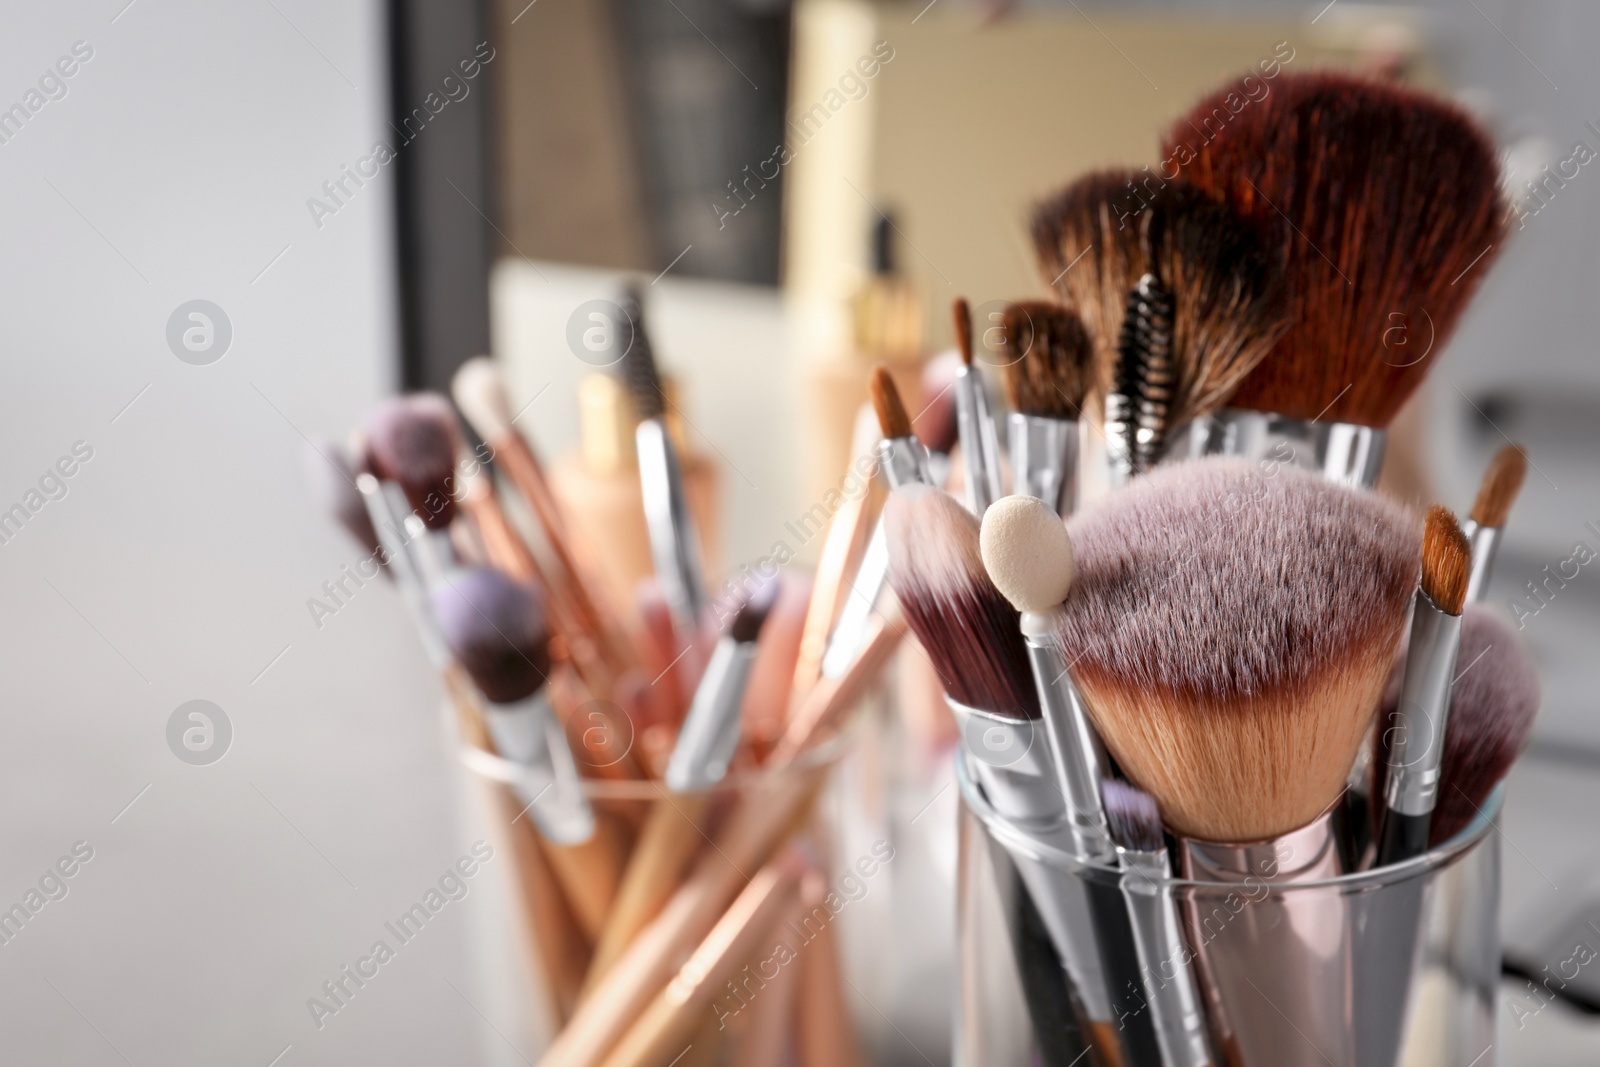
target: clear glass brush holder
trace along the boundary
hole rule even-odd
[[[1008,820],[991,806],[963,748],[956,759],[962,807],[958,901],[960,989],[954,1041],[956,1067],[1058,1067],[1215,1064],[1236,1067],[1411,1067],[1476,1063],[1495,1040],[1494,1009],[1501,964],[1498,923],[1501,852],[1492,824],[1502,797],[1497,787],[1475,821],[1450,841],[1403,865],[1352,874],[1281,882],[1290,869],[1315,870],[1293,855],[1293,836],[1258,849],[1259,871],[1242,868],[1227,882],[1143,875],[1123,861],[1089,862],[1058,845],[1061,837]],[[1137,897],[1172,917],[1173,938],[1137,941],[1105,918]],[[1186,1030],[1200,1033],[1199,1045],[1179,1041],[1183,974],[1188,974],[1195,1008]]]
[[[699,973],[672,1029],[678,1067],[749,1067],[790,1062],[860,1064],[859,1011],[850,994],[850,964],[841,944],[866,898],[886,895],[893,847],[850,832],[863,793],[873,790],[862,752],[871,717],[852,712],[849,724],[781,769],[734,769],[717,787],[676,795],[657,780],[604,776],[603,768],[586,766],[581,788],[596,818],[594,836],[574,845],[555,844],[534,825],[527,797],[548,783],[528,779],[519,766],[465,740],[458,740],[462,760],[479,790],[480,815],[488,822],[500,877],[508,880],[513,938],[533,1000],[521,1013],[535,1059],[550,1049],[595,989],[595,960],[609,952],[614,963],[668,900],[666,893],[642,908],[629,889],[630,866],[643,861],[656,874],[646,882],[672,890],[705,864],[741,864],[721,916],[762,867],[761,859],[798,844],[807,872],[791,905],[756,913],[761,930],[746,937],[749,951],[723,955],[710,972]],[[723,838],[744,808],[790,804],[792,815],[757,852],[738,853]],[[687,937],[658,993],[686,991],[691,965],[678,968],[707,942],[709,929]],[[620,941],[613,927],[624,910],[633,912]],[[637,1016],[664,1015],[659,995]],[[637,1039],[628,1026],[622,1040]]]

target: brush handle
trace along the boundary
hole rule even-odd
[[[1209,1067],[1214,1063],[1205,1028],[1205,1022],[1170,886],[1171,873],[1165,852],[1119,851],[1125,872],[1122,881],[1144,991],[1148,1000],[1164,1067]]]
[[[826,679],[841,678],[864,648],[869,635],[871,619],[886,581],[889,559],[886,532],[880,517],[865,549],[839,617],[829,637],[821,665],[822,676]],[[876,454],[891,490],[910,484],[933,485],[927,451],[916,437],[885,438],[876,445]]]
[[[1389,755],[1384,799],[1388,814],[1422,817],[1426,824],[1436,803],[1461,629],[1461,617],[1443,611],[1420,589],[1415,597],[1400,698],[1384,736]]]
[[[678,793],[710,788],[724,779],[740,739],[740,713],[757,649],[756,641],[739,642],[725,636],[717,644],[681,728],[664,776],[668,788]]]
[[[1000,493],[999,448],[995,424],[989,408],[987,393],[982,376],[973,366],[963,366],[958,370],[954,385],[957,410],[958,433],[963,459],[968,507],[980,518]]]
[[[1008,432],[1011,454],[1013,494],[1032,496],[1043,501],[1065,518],[1073,512],[1076,502],[1076,473],[1079,445],[1079,430],[1077,421],[1034,416],[1013,412],[1009,415]]]
[[[1469,541],[1471,552],[1471,567],[1466,602],[1477,603],[1484,599],[1492,572],[1495,554],[1502,531],[1500,527],[1484,526],[1471,519],[1462,522],[1462,531]]]
[[[661,418],[644,419],[636,428],[636,444],[642,495],[655,573],[672,610],[680,642],[691,643],[698,633],[706,598],[699,545],[675,447]]]
[[[1432,812],[1422,815],[1406,815],[1390,809],[1384,809],[1378,834],[1375,867],[1382,867],[1403,862],[1427,852]]]

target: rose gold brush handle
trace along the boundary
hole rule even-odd
[[[602,1063],[604,1067],[659,1067],[690,1050],[697,1029],[725,984],[763,942],[780,917],[793,909],[800,896],[800,886],[806,867],[796,854],[790,853],[760,869],[666,985],[652,1000]]]

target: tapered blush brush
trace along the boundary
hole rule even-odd
[[[1499,538],[1525,479],[1528,462],[1522,446],[1508,443],[1496,453],[1484,475],[1468,520],[1462,528],[1471,546],[1472,568],[1467,593],[1467,603],[1481,602],[1486,595]]]
[[[952,309],[957,345],[961,360],[953,385],[956,402],[958,432],[962,453],[966,501],[973,513],[980,516],[1001,493],[1001,476],[998,438],[985,383],[974,362],[971,313],[966,300],[958,297]]]
[[[1010,304],[1002,313],[1002,378],[1012,410],[1007,421],[1013,493],[1037,497],[1063,516],[1070,514],[1077,504],[1077,470],[1080,447],[1079,421],[1095,375],[1092,341],[1076,313],[1049,302],[1031,301]]]
[[[1509,218],[1496,150],[1487,134],[1459,106],[1424,91],[1344,73],[1323,72],[1279,77],[1270,94],[1235,115],[1212,137],[1199,132],[1232,87],[1203,99],[1170,129],[1163,146],[1167,156],[1181,160],[1185,176],[1266,233],[1290,295],[1291,327],[1191,443],[1201,451],[1280,458],[1352,485],[1372,486],[1380,469],[1385,429],[1432,368],[1506,239]]]

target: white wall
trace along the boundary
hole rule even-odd
[[[480,1002],[465,941],[486,890],[450,907],[319,1032],[304,1003],[341,965],[353,962],[466,848],[428,676],[392,591],[373,584],[316,631],[305,600],[358,553],[313,506],[301,481],[302,434],[341,433],[390,385],[395,346],[390,173],[370,183],[318,230],[304,202],[383,134],[387,101],[381,4],[269,0],[222,4],[167,0],[96,0],[68,5],[9,5],[0,39],[0,107],[16,101],[80,39],[94,54],[0,151],[0,509],[15,503],[80,439],[94,455],[0,552],[0,670],[7,706],[0,767],[0,908],[13,904],[74,841],[87,840],[95,855],[0,953],[0,1024],[7,1063],[265,1064],[306,1064],[478,1062],[479,1044],[500,1042],[462,996]],[[232,721],[232,746],[220,763],[190,767],[169,752],[164,730],[171,711],[193,697],[216,702]],[[181,363],[164,339],[169,313],[194,297],[220,304],[233,324],[231,349],[208,367]]]

